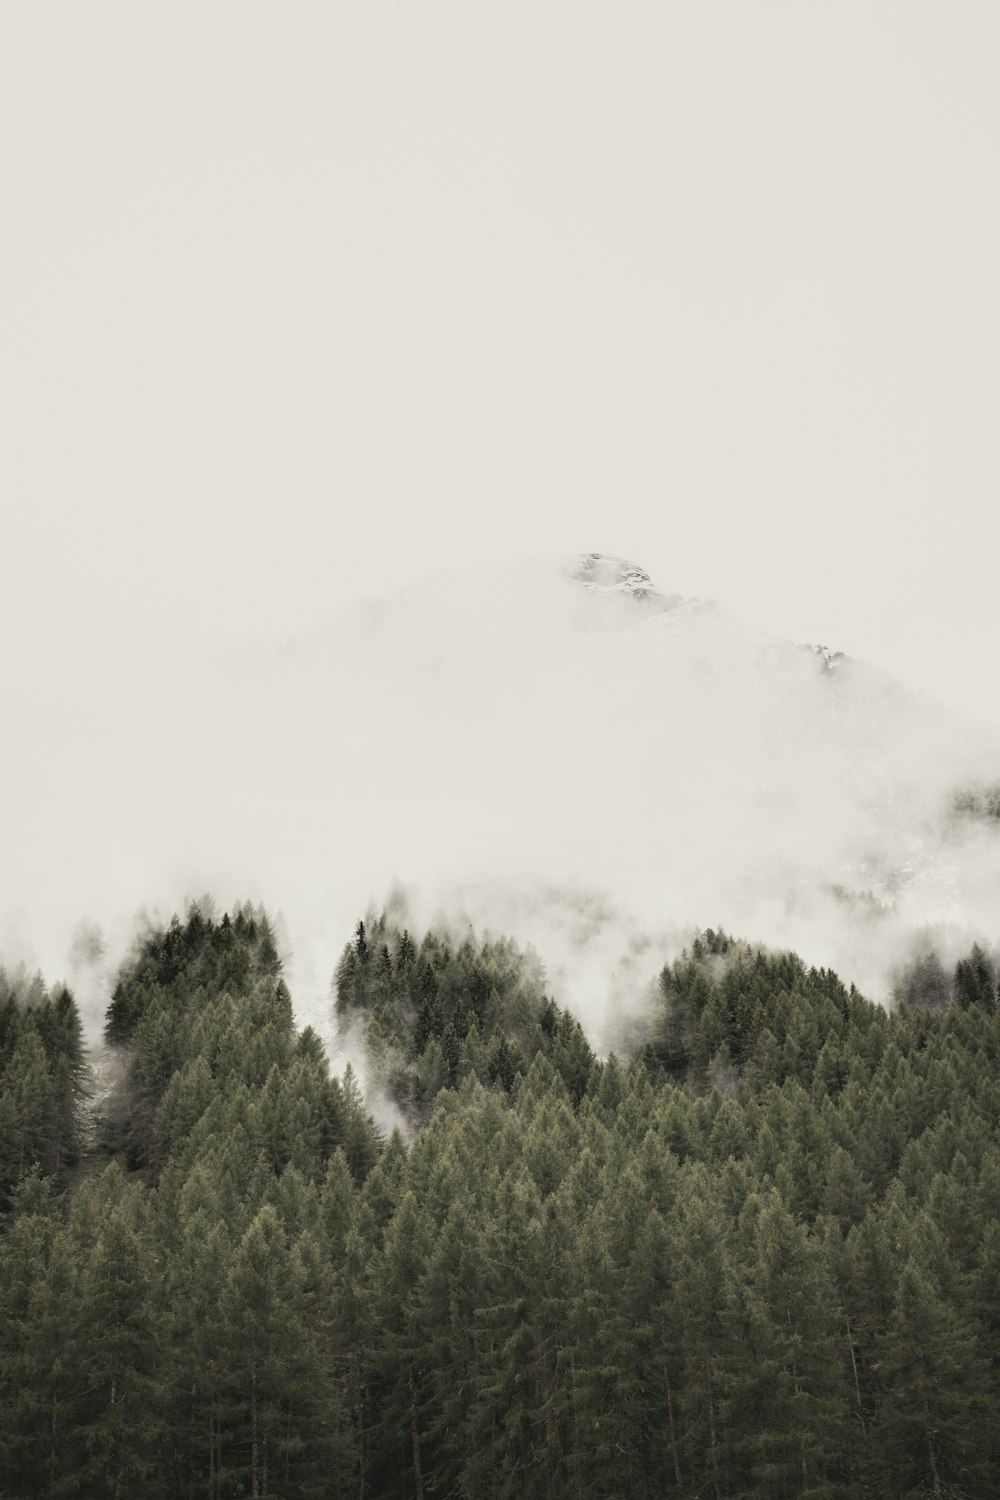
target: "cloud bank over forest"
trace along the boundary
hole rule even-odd
[[[139,907],[163,916],[206,889],[223,905],[247,896],[280,913],[292,951],[291,990],[305,1018],[325,1017],[332,966],[358,915],[400,884],[418,925],[437,919],[514,932],[541,952],[552,986],[600,1041],[624,1008],[641,1004],[645,986],[693,925],[714,925],[797,950],[884,1000],[896,965],[929,933],[947,955],[990,931],[1000,886],[1000,831],[991,817],[954,809],[956,789],[988,785],[1000,766],[1000,741],[864,663],[773,637],[736,621],[720,605],[660,591],[639,567],[594,555],[571,566],[549,561],[430,577],[273,650],[169,660],[128,681],[85,675],[38,683],[15,702],[5,813],[2,954],[77,980],[92,1025],[99,1014],[106,963],[122,955]],[[81,939],[80,919],[100,926],[107,958]]]

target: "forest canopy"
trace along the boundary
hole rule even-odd
[[[272,926],[263,910],[244,905],[218,919],[204,902],[143,939],[117,975],[105,1018],[112,1087],[95,1093],[74,996],[25,974],[0,978],[0,1494],[7,1496],[380,1497],[678,1497],[994,1496],[1000,1489],[995,1427],[1000,1380],[1000,1025],[995,958],[978,946],[950,973],[928,965],[903,978],[891,1013],[872,1004],[832,972],[708,929],[660,973],[645,1027],[622,1055],[596,1056],[571,1010],[549,994],[540,957],[510,939],[411,932],[377,912],[360,921],[333,977],[337,1028],[363,1047],[370,1098],[349,1067],[336,1077],[316,1031],[297,1028]],[[402,1123],[390,1134],[373,1120],[386,1099]]]

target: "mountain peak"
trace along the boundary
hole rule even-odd
[[[632,600],[658,611],[670,610],[683,601],[681,595],[665,594],[657,588],[648,572],[637,563],[616,555],[596,552],[575,555],[567,571],[571,579],[592,595]]]
[[[621,557],[597,552],[579,554],[573,561],[572,575],[578,582],[589,588],[603,588],[626,589],[639,597],[644,597],[654,589],[649,573],[637,564]]]

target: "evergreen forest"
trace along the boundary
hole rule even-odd
[[[875,1006],[829,971],[708,929],[659,974],[645,1020],[610,1056],[597,1057],[571,1009],[549,994],[541,959],[509,938],[410,931],[377,912],[360,921],[335,970],[332,999],[339,1034],[364,1053],[367,1097],[350,1066],[337,1076],[316,1030],[297,1027],[273,929],[264,910],[244,904],[220,918],[205,901],[142,938],[118,973],[107,1008],[98,1088],[73,994],[22,972],[0,976],[0,1496],[14,1500],[225,1500],[433,1500],[781,1500],[785,1497],[988,1500],[1000,1493],[1000,1026],[995,958],[977,945],[952,972],[927,955],[904,977],[892,1009]]]

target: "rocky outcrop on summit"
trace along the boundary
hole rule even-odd
[[[606,600],[619,600],[638,607],[645,614],[664,613],[687,601],[682,595],[662,592],[654,583],[649,573],[636,563],[615,555],[592,552],[575,556],[567,570],[569,577],[591,597]]]
[[[821,663],[822,671],[827,674],[832,674],[843,663],[849,660],[844,652],[838,650],[834,650],[823,644],[810,643],[808,648]]]

